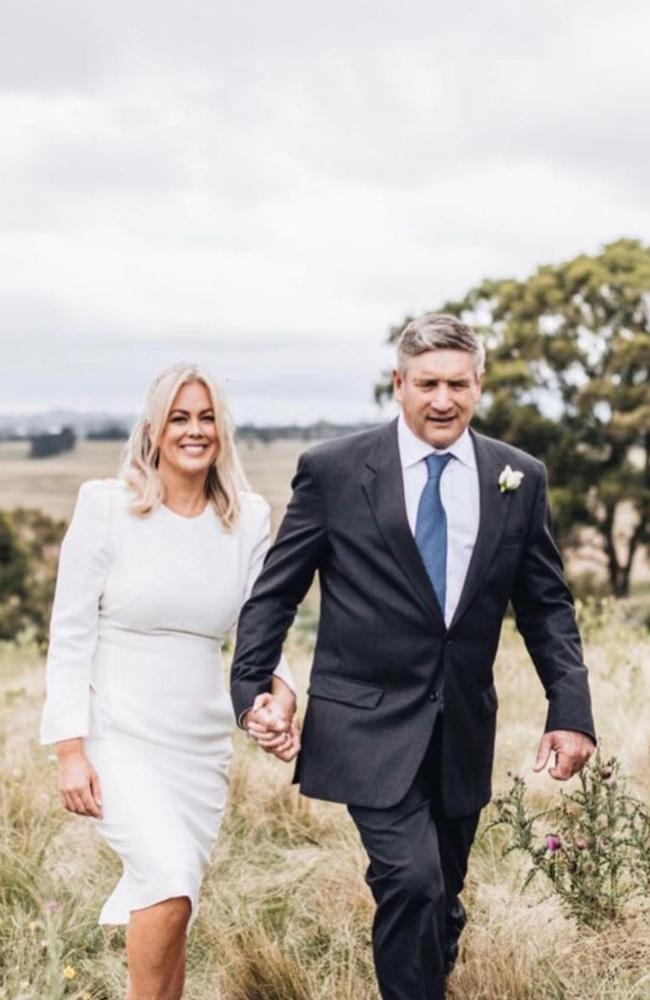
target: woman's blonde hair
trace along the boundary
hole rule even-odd
[[[134,427],[124,450],[119,475],[136,495],[130,509],[135,514],[146,515],[158,508],[165,500],[164,485],[158,472],[160,442],[176,395],[184,385],[196,382],[203,384],[207,391],[213,408],[218,447],[216,456],[207,473],[204,493],[228,529],[236,524],[240,511],[239,491],[249,489],[235,446],[233,422],[225,397],[210,374],[199,365],[180,362],[166,369],[153,379],[146,396],[144,411]]]

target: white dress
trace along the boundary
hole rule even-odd
[[[175,896],[189,896],[194,918],[200,883],[218,832],[226,801],[234,715],[230,697],[223,684],[220,652],[259,571],[270,540],[269,507],[260,496],[242,492],[240,521],[228,532],[211,505],[197,518],[185,518],[162,506],[147,517],[130,514],[131,493],[118,481],[91,481],[83,484],[61,551],[47,666],[47,695],[40,737],[45,744],[83,736],[86,753],[99,774],[104,815],[95,825],[123,861],[124,874],[102,910],[99,923],[128,923],[129,912]],[[293,688],[287,664],[282,659],[275,672]]]

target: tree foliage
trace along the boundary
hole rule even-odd
[[[23,636],[28,636],[42,645],[46,643],[51,605],[55,586],[58,554],[65,527],[65,522],[55,520],[38,510],[19,508],[11,511],[0,512],[0,640],[14,640]]]
[[[650,541],[650,247],[631,239],[620,239],[593,256],[583,254],[565,263],[543,266],[526,279],[485,280],[460,299],[442,304],[436,311],[451,313],[470,323],[484,337],[489,357],[483,397],[476,423],[486,433],[517,445],[544,460],[548,468],[556,529],[564,545],[577,541],[580,528],[590,525],[601,539],[606,558],[612,591],[619,597],[628,593],[634,556]],[[377,399],[390,394],[388,382],[376,386]],[[390,341],[396,340],[408,319],[390,332]]]
[[[76,435],[74,429],[67,426],[56,432],[48,432],[32,435],[30,438],[30,458],[45,458],[60,454],[67,451],[73,450],[76,444]]]
[[[19,631],[21,618],[20,609],[27,593],[28,560],[26,552],[13,528],[7,515],[0,511],[0,639],[11,639]]]

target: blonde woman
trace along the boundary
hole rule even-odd
[[[73,813],[94,817],[98,830],[123,861],[124,874],[102,910],[99,923],[127,924],[128,1000],[178,1000],[184,983],[186,930],[196,910],[198,891],[225,808],[234,718],[230,699],[222,683],[220,650],[259,571],[270,540],[269,506],[249,490],[234,447],[232,427],[226,404],[212,378],[196,365],[178,364],[160,374],[149,389],[144,414],[129,439],[119,480],[83,483],[61,553],[47,668],[47,696],[42,725],[42,742],[56,744],[60,765],[59,787],[64,806]],[[272,689],[289,717],[294,709],[293,681],[283,660],[276,669]],[[268,741],[289,760],[297,751],[297,733],[283,731]]]

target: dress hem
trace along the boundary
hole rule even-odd
[[[194,881],[188,873],[178,874],[178,876],[166,879],[163,883],[137,893],[129,892],[126,875],[121,878],[114,891],[104,905],[98,920],[98,925],[125,925],[129,923],[131,912],[145,909],[169,899],[184,897],[190,901],[191,912],[188,926],[192,925],[196,917],[198,894],[196,887],[188,889],[188,884]]]

